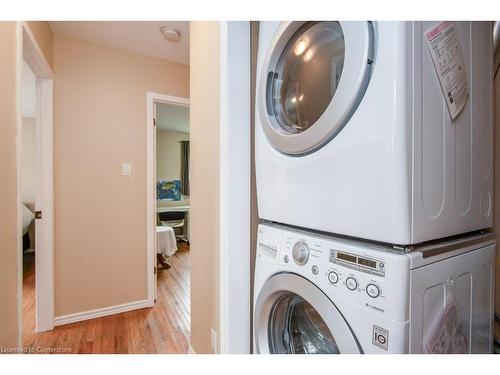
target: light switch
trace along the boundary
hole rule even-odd
[[[122,175],[125,176],[130,176],[131,174],[131,163],[122,163]]]

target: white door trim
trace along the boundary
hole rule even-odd
[[[154,103],[160,102],[183,106],[189,106],[189,98],[173,96],[152,92],[146,92],[146,109],[147,117],[146,121],[147,153],[147,187],[146,191],[147,195],[147,219],[146,223],[147,237],[147,305],[150,307],[154,306],[155,300],[155,277],[154,268],[156,264],[156,154],[156,131],[153,120],[155,115],[154,110]]]
[[[219,328],[219,353],[250,353],[250,300],[250,241],[251,159],[250,94],[250,22],[243,21],[239,22],[220,22],[220,224],[219,295],[220,301]]]
[[[37,101],[36,108],[37,118],[36,122],[37,134],[37,154],[40,159],[39,164],[40,183],[37,195],[36,210],[42,210],[42,219],[37,221],[37,239],[42,239],[35,244],[37,252],[35,257],[36,279],[36,331],[41,332],[53,329],[54,325],[54,209],[54,183],[53,165],[54,161],[53,148],[53,75],[52,70],[26,22],[19,22],[18,71],[21,72],[23,59],[27,62],[36,77],[36,89]],[[17,166],[18,192],[17,196],[18,214],[18,238],[22,238],[21,215],[22,196],[21,191],[21,172],[20,159],[22,143],[22,119],[19,106],[17,127],[18,131],[17,148],[18,161]],[[22,247],[21,242],[18,249],[18,283],[17,287],[19,324],[18,329],[21,344],[23,327],[22,312],[23,278],[22,274],[23,264]],[[20,88],[20,72],[17,83]],[[20,89],[17,94],[20,96]]]
[[[40,197],[36,203],[36,209],[42,211],[42,219],[37,221],[36,249],[37,253],[35,257],[36,281],[36,331],[41,332],[53,329],[55,312],[54,281],[54,187],[53,124],[53,80],[37,77],[36,81],[37,97],[37,139],[40,171],[38,172],[41,178],[37,179],[40,183],[39,191]]]

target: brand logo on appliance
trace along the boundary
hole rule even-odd
[[[385,329],[375,325],[373,325],[372,344],[381,348],[385,350],[388,350],[389,331]]]

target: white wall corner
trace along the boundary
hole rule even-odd
[[[250,22],[220,22],[220,177],[220,271],[220,314],[219,349],[220,353],[250,353],[250,233],[251,159],[250,104]]]

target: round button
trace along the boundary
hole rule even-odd
[[[330,283],[335,284],[338,282],[339,278],[338,274],[336,272],[332,271],[328,273],[328,279]]]
[[[352,277],[350,277],[346,279],[346,285],[348,289],[352,291],[356,290],[358,286],[358,282]]]
[[[284,258],[283,257],[285,263],[288,263],[289,262],[289,258],[288,255],[285,255]]]
[[[366,293],[372,298],[376,298],[380,296],[380,289],[377,285],[373,284],[368,284],[366,287]]]
[[[294,246],[292,252],[292,256],[296,264],[300,265],[302,266],[306,264],[309,258],[309,249],[306,243],[302,241],[298,241]]]
[[[313,266],[312,266],[311,270],[314,275],[317,275],[319,272],[319,268],[315,265]]]

